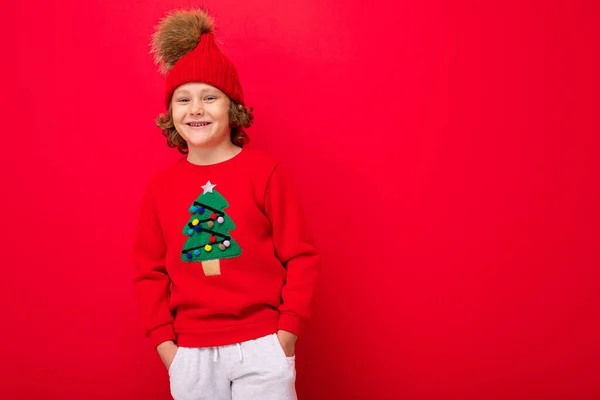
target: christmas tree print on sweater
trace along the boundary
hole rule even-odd
[[[229,231],[235,229],[235,224],[223,210],[230,206],[225,198],[215,189],[216,185],[208,181],[203,187],[203,192],[193,203],[189,209],[191,216],[183,231],[188,238],[184,245],[181,255],[181,259],[186,262],[201,262],[205,276],[221,275],[219,260],[223,258],[233,258],[241,255],[241,249],[237,242],[230,236]]]

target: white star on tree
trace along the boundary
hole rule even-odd
[[[211,182],[209,181],[204,185],[200,187],[202,187],[204,191],[203,194],[212,193],[213,188],[217,185],[215,184],[211,184]]]

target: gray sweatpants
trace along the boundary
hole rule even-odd
[[[179,347],[169,370],[171,394],[175,400],[296,400],[295,383],[296,374],[295,367],[295,356],[287,358],[275,333],[260,338],[230,345],[204,348]]]

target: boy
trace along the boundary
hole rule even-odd
[[[244,130],[253,123],[252,109],[245,108],[242,90],[236,69],[215,45],[213,19],[204,10],[174,11],[160,22],[152,42],[155,60],[166,75],[165,104],[169,111],[156,120],[170,146],[187,155],[156,175],[149,183],[144,197],[134,248],[136,271],[134,286],[144,327],[169,372],[172,396],[177,400],[226,399],[295,399],[295,342],[310,312],[310,304],[318,273],[320,257],[305,223],[304,216],[289,179],[280,162],[261,152],[244,148],[249,139]]]

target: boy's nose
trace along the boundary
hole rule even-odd
[[[191,113],[194,114],[203,114],[203,109],[200,103],[197,103],[192,105]]]

